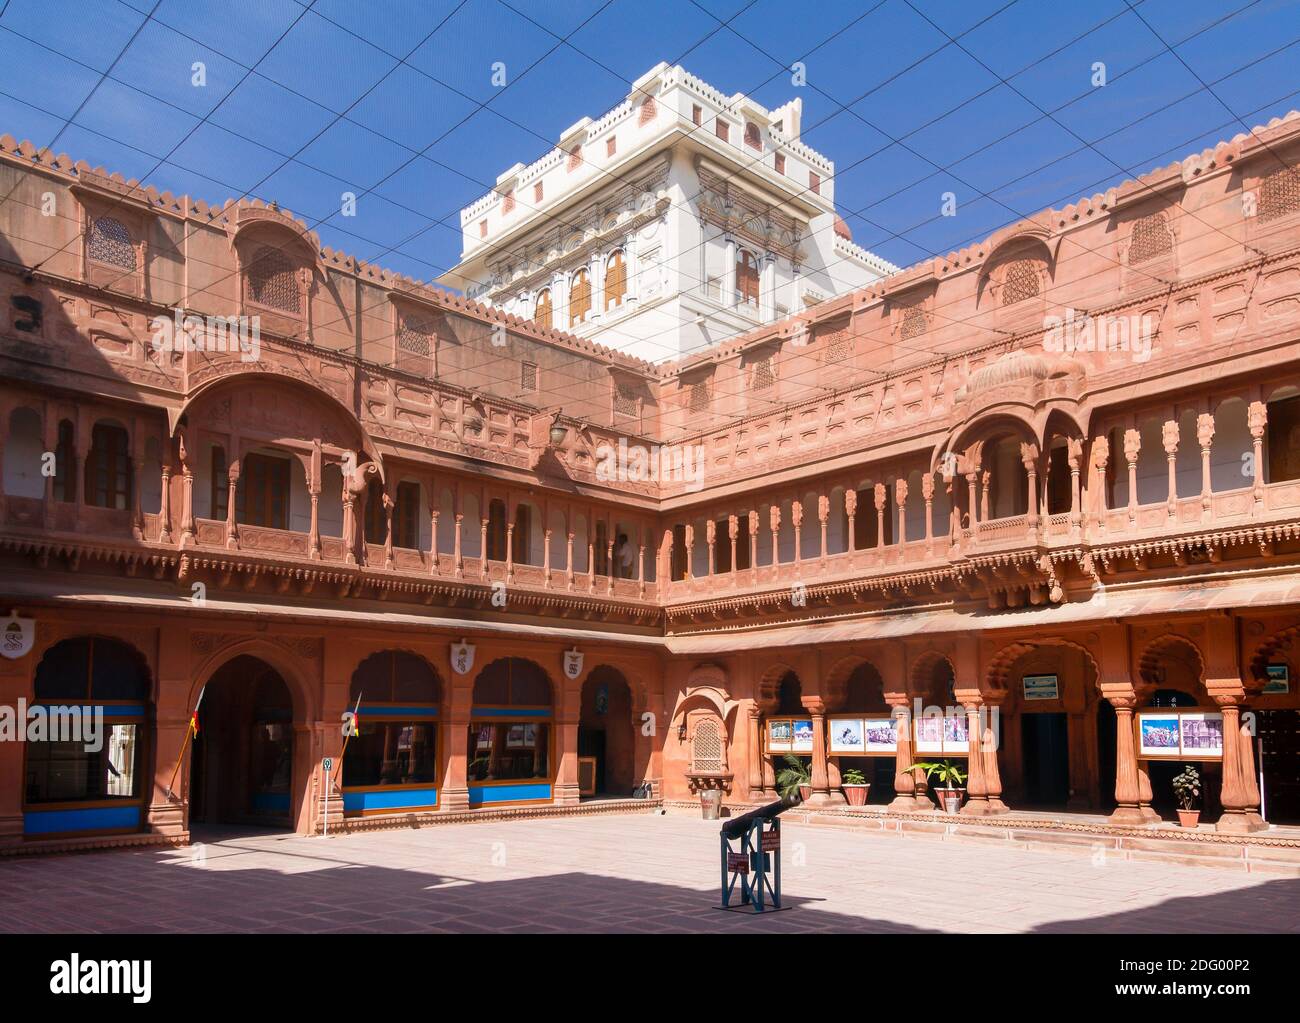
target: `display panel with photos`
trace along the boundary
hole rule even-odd
[[[1289,693],[1289,666],[1285,664],[1274,664],[1266,666],[1266,673],[1267,681],[1262,691],[1262,695],[1284,695]]]
[[[1138,713],[1136,724],[1139,757],[1149,759],[1220,760],[1223,755],[1223,722],[1221,713],[1193,711],[1159,710]]]
[[[769,752],[776,753],[786,753],[792,751],[793,723],[792,719],[775,719],[767,721],[767,747]]]
[[[829,745],[829,752],[833,754],[862,755],[866,748],[863,718],[843,718],[837,717],[828,719]]]
[[[969,750],[967,721],[963,714],[947,714],[942,716],[931,714],[914,719],[914,751],[919,754],[942,754],[965,756]]]
[[[1022,679],[1022,686],[1023,696],[1026,701],[1049,700],[1055,700],[1059,698],[1059,689],[1058,676],[1054,674],[1044,675],[1025,675]]]
[[[811,719],[794,719],[792,733],[792,751],[798,753],[811,753],[814,749],[814,740],[813,723]]]

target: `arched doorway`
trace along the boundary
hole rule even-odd
[[[895,780],[897,763],[895,755],[853,755],[835,752],[835,722],[842,715],[863,719],[867,734],[883,720],[891,718],[892,712],[883,695],[884,684],[880,673],[872,663],[862,660],[850,665],[839,664],[827,682],[829,709],[827,728],[831,738],[828,771],[832,787],[842,783],[845,771],[854,770],[861,772],[869,786],[867,800],[871,804],[888,804],[896,797]]]
[[[553,798],[555,775],[553,686],[545,671],[533,661],[509,656],[495,661],[483,669],[475,680],[467,746],[467,768],[470,807],[490,804],[548,802]]]
[[[634,785],[634,738],[631,711],[631,691],[626,679],[618,670],[602,664],[594,669],[583,684],[581,696],[581,714],[578,733],[578,757],[594,760],[593,785],[586,791],[592,795],[630,796]]]
[[[277,670],[254,656],[240,655],[221,667],[206,684],[199,712],[199,728],[191,751],[190,824],[210,825],[237,824],[287,828],[292,826],[293,794],[293,710],[290,690]]]

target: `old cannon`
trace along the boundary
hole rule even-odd
[[[720,828],[722,905],[718,908],[729,909],[751,906],[754,912],[764,912],[769,901],[772,909],[781,910],[780,815],[800,803],[799,796],[787,797],[726,821]],[[740,902],[733,907],[732,902],[738,882],[740,889]]]

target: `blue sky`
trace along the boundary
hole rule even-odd
[[[836,161],[838,204],[859,243],[902,266],[974,242],[1018,216],[1085,196],[1300,106],[1300,2],[1287,0],[1101,0],[1077,5],[1027,0],[863,0],[859,3],[716,0],[424,0],[160,0],[0,0],[0,131],[210,202],[247,193],[289,208],[320,232],[323,243],[427,280],[456,263],[460,251],[459,209],[488,190],[503,169],[545,154],[563,129],[620,103],[633,80],[660,60],[678,62],[725,93],[747,92],[770,108],[798,94],[804,104],[804,141]],[[343,191],[359,195],[356,217],[338,214]],[[958,216],[939,217],[941,195],[957,195]],[[805,61],[807,85],[792,86],[788,65]],[[505,63],[508,87],[492,85],[492,64]],[[190,83],[195,60],[206,64],[206,87]],[[1092,87],[1093,64],[1105,63],[1108,85]]]

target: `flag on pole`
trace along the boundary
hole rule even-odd
[[[337,780],[331,782],[331,787],[337,787],[337,781],[341,781],[342,763],[351,737],[359,731],[357,720],[359,709],[363,693],[359,693],[349,724],[344,733],[344,743],[338,761]]]
[[[201,690],[192,713],[177,759],[172,775],[166,790],[166,794],[169,801],[173,796],[173,789],[186,748],[191,738],[197,735],[199,730],[198,719],[198,713],[206,687],[205,685]]]

